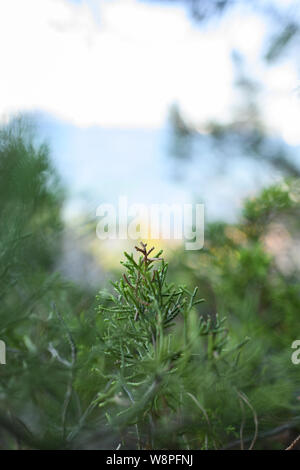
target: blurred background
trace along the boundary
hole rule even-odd
[[[278,181],[284,175],[297,175],[299,171],[299,129],[300,105],[298,89],[299,2],[285,0],[261,1],[249,0],[149,1],[127,0],[29,0],[25,2],[13,0],[1,4],[1,26],[2,84],[0,112],[3,119],[9,120],[15,113],[26,113],[38,128],[38,138],[49,141],[52,159],[66,190],[63,212],[64,220],[69,224],[83,217],[95,218],[96,207],[103,202],[116,203],[119,195],[128,195],[129,203],[205,202],[207,220],[235,221],[245,197],[254,194],[263,186]],[[117,259],[121,250],[116,245]]]
[[[299,339],[300,269],[300,123],[300,2],[296,0],[9,0],[0,2],[0,54],[1,58],[0,95],[0,249],[1,338],[9,345],[10,365],[0,371],[0,445],[15,448],[28,436],[29,428],[47,440],[62,431],[56,420],[68,380],[65,369],[69,352],[65,337],[61,340],[62,316],[80,345],[82,355],[68,423],[69,431],[77,422],[77,401],[87,406],[99,384],[95,377],[96,359],[88,355],[89,345],[97,343],[94,315],[95,293],[120,274],[120,258],[124,250],[133,251],[134,241],[101,241],[96,236],[96,208],[103,203],[117,204],[119,196],[128,196],[128,203],[205,203],[205,246],[200,252],[185,252],[183,243],[155,239],[154,244],[165,251],[172,281],[198,287],[207,301],[199,306],[199,314],[226,316],[234,345],[246,337],[252,338],[247,350],[247,363],[242,371],[243,388],[259,417],[262,447],[282,448],[300,429],[299,373],[289,359],[292,340]],[[233,448],[240,419],[239,408],[229,398],[220,415],[220,442]],[[214,409],[214,398],[207,389],[202,398]],[[229,428],[227,438],[223,434],[224,426]]]

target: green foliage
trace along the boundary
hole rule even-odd
[[[20,339],[15,329],[16,323],[28,318],[34,304],[38,303],[39,299],[47,294],[52,285],[56,282],[51,272],[59,246],[59,231],[62,225],[60,218],[60,209],[62,201],[62,193],[57,181],[55,173],[49,162],[48,149],[44,144],[39,147],[34,145],[29,126],[23,119],[14,121],[0,130],[0,196],[1,200],[0,213],[1,220],[0,229],[0,259],[1,263],[0,284],[0,292],[2,309],[0,331],[1,338],[6,339],[9,334],[11,348],[18,345]]]
[[[62,194],[45,146],[38,146],[21,121],[0,131],[1,199],[1,270],[0,284],[1,306],[0,338],[7,343],[7,365],[0,367],[0,447],[5,448],[65,448],[217,449],[235,446],[249,448],[266,447],[265,435],[276,432],[277,426],[299,428],[299,379],[296,366],[291,363],[291,342],[300,337],[297,319],[300,307],[299,288],[299,268],[296,262],[281,266],[279,254],[268,249],[268,240],[274,236],[274,226],[283,228],[292,248],[299,232],[299,187],[296,180],[266,189],[257,197],[246,202],[241,218],[236,224],[214,223],[207,227],[205,249],[198,253],[177,252],[169,264],[145,244],[136,248],[140,257],[125,253],[124,272],[119,281],[112,283],[112,291],[99,293],[96,303],[78,286],[71,287],[54,271],[55,261],[60,252],[61,208]],[[198,286],[206,301],[197,297]],[[182,284],[197,286],[191,291]]]
[[[162,258],[160,266],[154,267],[160,260],[161,251],[153,257],[149,256],[154,248],[147,250],[147,245],[142,244],[135,248],[143,254],[137,261],[130,255],[126,254],[125,268],[127,272],[119,282],[113,284],[116,294],[108,296],[104,294],[99,295],[99,310],[105,326],[102,333],[103,353],[106,359],[105,376],[110,385],[105,394],[101,393],[97,400],[100,407],[106,409],[109,424],[115,429],[122,447],[157,448],[164,446],[175,448],[200,448],[219,446],[231,423],[222,423],[221,405],[224,394],[231,395],[238,401],[233,380],[236,374],[237,360],[242,343],[234,346],[228,344],[228,331],[217,315],[204,317],[197,314],[197,307],[204,299],[196,299],[197,289],[190,293],[186,288],[166,284],[167,265]]]
[[[51,165],[47,145],[36,145],[33,129],[26,119],[20,118],[1,128],[0,133],[0,195],[1,199],[0,214],[0,262],[1,266],[0,281],[1,312],[0,337],[7,345],[7,364],[0,367],[0,425],[2,429],[1,446],[15,446],[15,437],[34,443],[33,431],[40,431],[40,436],[48,435],[51,429],[51,421],[47,419],[54,411],[53,405],[59,396],[62,388],[59,384],[64,372],[51,363],[47,342],[53,340],[57,332],[58,322],[51,322],[51,303],[60,296],[64,288],[63,284],[53,270],[60,247],[60,232],[62,225],[60,214],[63,195],[55,172]],[[52,396],[52,401],[46,398]]]
[[[280,425],[285,420],[299,419],[299,374],[296,366],[291,363],[291,343],[300,336],[298,314],[300,306],[300,292],[299,261],[292,255],[288,258],[290,251],[294,249],[299,231],[299,184],[295,181],[287,183],[276,185],[265,190],[257,197],[246,201],[242,217],[236,224],[215,223],[207,226],[205,248],[200,255],[189,254],[179,255],[172,268],[171,277],[176,280],[176,273],[181,265],[180,276],[188,283],[200,285],[207,302],[200,306],[200,314],[219,312],[221,316],[226,315],[232,341],[239,341],[245,334],[251,338],[247,346],[247,356],[238,375],[239,380],[245,379],[242,389],[255,409],[259,420],[259,428],[261,433]],[[282,245],[281,236],[288,245]],[[276,229],[282,230],[276,235]],[[271,243],[272,249],[268,248]]]

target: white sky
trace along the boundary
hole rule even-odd
[[[299,143],[300,101],[294,91],[298,84],[298,76],[294,64],[287,62],[267,72],[258,60],[260,50],[265,31],[265,24],[261,18],[249,15],[242,17],[233,14],[215,28],[198,29],[193,26],[183,9],[179,7],[164,7],[156,3],[150,4],[139,3],[134,0],[83,0],[79,2],[63,0],[0,0],[0,55],[1,59],[0,90],[0,115],[23,110],[42,110],[80,126],[101,125],[111,127],[158,127],[165,123],[169,106],[176,100],[190,118],[200,121],[210,118],[226,119],[235,98],[232,86],[233,72],[230,57],[231,48],[236,47],[242,52],[257,75],[265,80],[267,91],[265,99],[265,111],[271,126],[280,131],[289,143]]]

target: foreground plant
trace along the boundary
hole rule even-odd
[[[233,351],[226,350],[228,332],[224,325],[224,319],[220,320],[217,315],[204,317],[197,313],[197,306],[204,299],[197,299],[197,288],[192,292],[181,286],[168,285],[166,279],[168,266],[161,256],[161,251],[153,256],[154,248],[148,249],[147,243],[135,248],[140,255],[138,260],[125,252],[126,260],[123,264],[126,270],[121,280],[113,284],[115,294],[100,293],[98,310],[105,325],[101,338],[106,361],[104,370],[98,372],[105,377],[109,385],[104,393],[99,393],[96,399],[98,406],[105,409],[108,426],[116,431],[119,447],[156,448],[167,446],[171,448],[217,448],[220,444],[221,407],[224,397],[221,393],[228,394],[230,387],[228,380],[231,374],[235,375],[237,362],[228,367],[228,360]],[[214,409],[210,409],[210,396],[218,389],[217,400],[214,395]],[[221,434],[233,431],[223,427]],[[241,397],[232,392],[237,403]],[[240,344],[232,350],[239,351]]]

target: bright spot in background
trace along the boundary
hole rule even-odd
[[[140,3],[134,0],[84,0],[80,1],[54,0],[8,0],[0,2],[0,43],[1,63],[0,114],[22,111],[41,110],[79,126],[134,127],[160,127],[165,123],[169,107],[176,100],[189,117],[198,121],[216,118],[223,120],[230,116],[231,105],[235,97],[232,85],[233,75],[230,53],[233,46],[245,54],[251,65],[264,75],[259,55],[266,27],[262,18],[250,14],[242,16],[237,12],[230,15],[215,27],[209,26],[199,29],[193,25],[182,7],[163,4]],[[269,98],[267,115],[271,126],[283,133],[284,138],[292,143],[300,143],[298,128],[300,105],[295,99],[291,110],[290,105],[292,91],[295,87],[295,72],[290,64],[283,64],[283,70],[278,66],[266,80]],[[278,109],[290,109],[279,114]],[[278,96],[278,86],[282,88]]]

